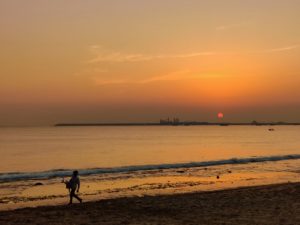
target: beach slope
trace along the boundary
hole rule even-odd
[[[163,224],[168,225],[181,224],[208,224],[212,225],[229,224],[252,224],[268,224],[272,225],[281,224],[300,224],[300,183],[288,183],[286,184],[280,184],[264,186],[242,188],[209,192],[204,192],[170,195],[123,198],[78,204],[70,206],[50,206],[34,208],[28,208],[11,211],[4,211],[0,212],[0,224],[4,224],[8,225],[13,224],[31,225],[36,224],[52,225],[59,224],[74,224],[78,225],[97,224]]]

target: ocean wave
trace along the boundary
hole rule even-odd
[[[184,168],[203,167],[216,166],[220,165],[237,164],[255,163],[262,162],[266,162],[297,159],[300,159],[300,154],[295,154],[291,155],[269,156],[258,157],[240,158],[234,158],[222,160],[205,161],[197,162],[179,163],[169,164],[147,165],[130,166],[107,168],[80,169],[80,175],[83,176],[100,174],[111,173],[121,173],[143,171],[147,170],[170,169]],[[73,170],[67,169],[59,169],[53,170],[40,172],[16,173],[0,173],[0,182],[8,182],[20,180],[41,179],[57,178],[62,177],[70,176]]]

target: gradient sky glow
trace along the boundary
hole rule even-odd
[[[226,120],[236,122],[257,120],[262,121],[300,121],[300,1],[294,0],[151,0],[0,0],[0,125],[48,125],[59,122],[124,122],[157,121],[161,118],[177,116],[183,120],[218,121],[217,112],[223,112],[226,116]]]

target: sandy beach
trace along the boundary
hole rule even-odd
[[[79,204],[74,204],[70,206],[48,206],[33,208],[27,208],[0,212],[0,224],[31,224],[29,225],[38,224],[76,224],[80,225],[89,224],[175,224],[214,224],[218,225],[223,224],[268,224],[272,225],[281,224],[300,224],[300,183],[287,183],[283,184],[279,184],[214,191],[168,195],[121,198],[109,200],[104,200]]]

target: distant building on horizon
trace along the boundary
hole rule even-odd
[[[166,119],[160,119],[160,124],[163,125],[179,125],[180,123],[180,122],[179,118],[173,118],[173,119],[172,121],[169,117]]]

